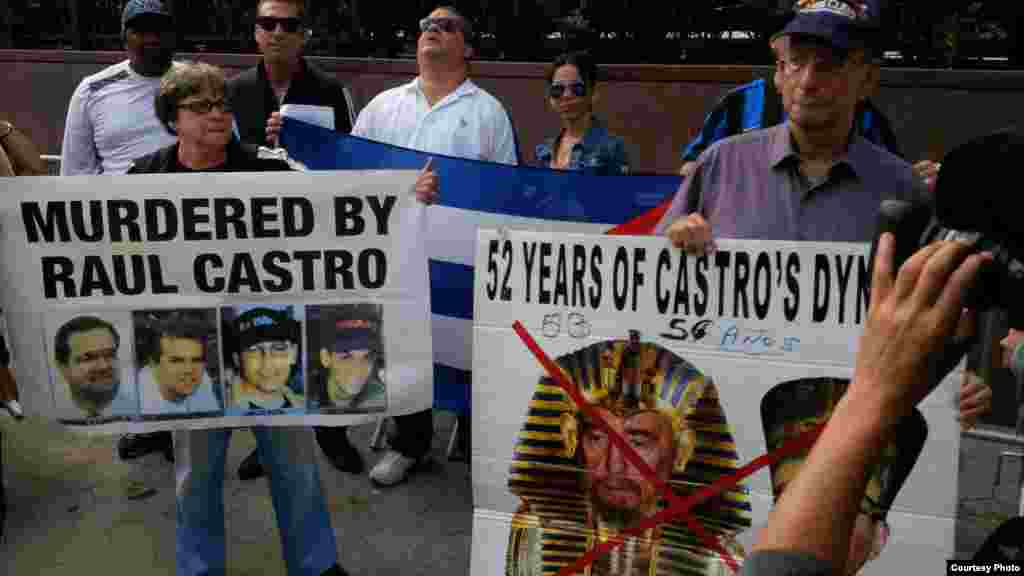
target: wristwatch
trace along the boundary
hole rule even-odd
[[[2,140],[12,133],[14,129],[13,124],[8,121],[0,121],[0,140]]]

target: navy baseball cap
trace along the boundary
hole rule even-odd
[[[162,16],[169,19],[173,16],[162,0],[128,0],[124,7],[121,20],[122,26],[122,33],[127,27],[128,23],[137,18],[146,15],[151,15]]]
[[[354,350],[369,350],[375,348],[373,344],[376,327],[374,323],[363,320],[339,320],[335,322],[335,327],[334,352],[348,352]]]
[[[783,35],[803,35],[821,38],[829,42],[834,47],[844,50],[867,46],[872,34],[879,26],[879,0],[867,1],[839,0],[800,0],[795,5],[793,10],[794,16],[783,29],[772,36],[772,40]]]
[[[300,338],[300,331],[298,322],[292,319],[286,311],[269,308],[259,307],[247,311],[235,319],[233,326],[239,350],[244,350],[254,344],[269,341],[286,341],[298,343]]]

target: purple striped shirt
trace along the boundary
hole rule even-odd
[[[655,230],[656,234],[664,234],[670,223],[696,210],[711,224],[714,238],[851,242],[870,242],[874,236],[880,202],[887,199],[919,200],[927,195],[927,188],[915,175],[910,164],[858,135],[851,140],[846,155],[837,161],[824,181],[813,184],[799,172],[799,159],[786,122],[770,128],[752,131],[719,141],[700,155],[692,175],[685,180]]]

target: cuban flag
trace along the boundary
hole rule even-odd
[[[682,182],[682,176],[658,175],[600,176],[530,167],[518,167],[420,152],[344,134],[285,117],[279,141],[290,157],[311,170],[421,169],[430,157],[440,181],[440,201],[428,211],[430,237],[428,243],[434,362],[434,407],[468,413],[471,382],[475,243],[478,228],[601,234],[650,234]]]

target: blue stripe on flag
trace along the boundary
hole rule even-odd
[[[452,411],[462,414],[468,414],[471,408],[470,399],[472,376],[470,371],[455,368],[435,362],[434,367],[434,401],[433,408]]]
[[[683,178],[677,175],[645,175],[605,176],[535,167],[513,166],[425,153],[342,134],[286,117],[279,140],[291,157],[313,170],[373,169],[421,169],[429,157],[434,159],[433,168],[440,178],[440,204],[449,207],[513,216],[559,221],[618,225],[657,206],[676,192]]]
[[[431,294],[431,313],[444,316],[467,320],[472,320],[473,314],[474,274],[474,267],[431,259],[429,263]]]

